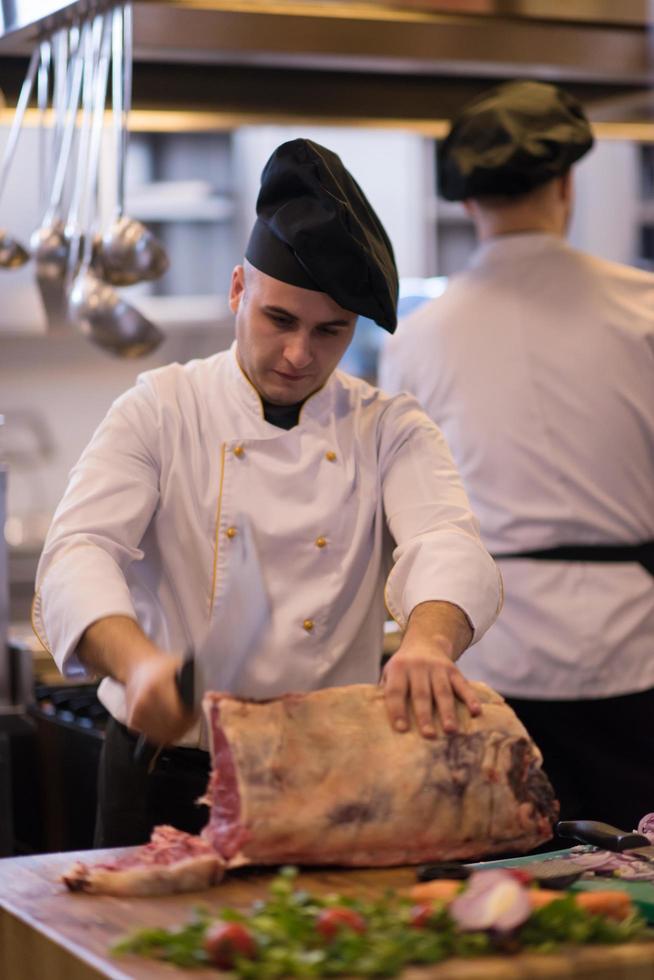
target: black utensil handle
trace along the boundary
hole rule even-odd
[[[626,832],[620,829],[598,821],[583,820],[559,821],[555,828],[557,834],[562,837],[571,838],[611,851],[618,852],[641,846],[651,845],[649,839],[642,835],[635,832]]]
[[[182,665],[175,675],[175,681],[179,697],[185,707],[189,710],[194,710],[195,704],[195,662],[192,656],[187,656]]]
[[[175,675],[175,682],[178,694],[182,702],[187,709],[192,710],[194,706],[194,662],[193,658],[187,658]],[[135,764],[149,768],[152,764],[160,750],[160,746],[155,745],[148,741],[142,733],[138,738],[133,757]]]

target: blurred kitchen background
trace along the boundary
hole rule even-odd
[[[595,125],[598,144],[576,169],[577,202],[570,240],[593,254],[654,269],[654,134],[649,3],[539,0],[418,0],[406,2],[208,2],[193,10],[172,0],[134,2],[134,106],[126,165],[126,212],[150,226],[169,252],[170,268],[159,281],[127,287],[124,295],[166,334],[162,345],[146,357],[121,359],[92,344],[74,328],[49,329],[32,262],[17,270],[0,269],[0,456],[6,469],[5,556],[0,538],[0,622],[10,637],[9,666],[0,671],[0,693],[8,713],[22,718],[31,704],[31,732],[58,716],[70,741],[56,744],[49,728],[36,746],[31,736],[0,749],[0,832],[0,852],[89,846],[90,814],[64,807],[62,781],[86,778],[76,762],[84,736],[95,760],[101,726],[92,689],[75,691],[82,712],[64,703],[60,679],[28,626],[36,564],[46,530],[72,466],[113,400],[143,371],[174,360],[183,362],[228,347],[234,334],[225,296],[232,268],[240,259],[252,222],[261,169],[275,145],[297,136],[307,136],[336,150],[366,192],[392,238],[401,277],[401,312],[442,290],[447,278],[463,267],[474,245],[473,230],[462,208],[436,199],[436,147],[447,131],[449,115],[473,94],[504,78],[527,77],[558,82],[582,99]],[[46,30],[111,4],[54,0],[1,0],[0,83],[6,109],[0,115],[0,147],[6,140],[29,54]],[[0,225],[24,241],[41,222],[39,113],[31,104],[0,204]],[[362,320],[343,367],[374,382],[383,331]],[[16,770],[33,765],[43,774],[39,791],[17,784]],[[108,116],[100,166],[111,170],[110,123]],[[3,610],[3,590],[8,591],[8,610]]]

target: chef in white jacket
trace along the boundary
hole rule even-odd
[[[596,258],[571,248],[565,240],[573,193],[570,167],[593,144],[590,127],[579,104],[559,87],[531,82],[513,82],[489,91],[462,109],[440,151],[440,192],[448,199],[465,201],[480,241],[465,271],[451,279],[443,295],[418,309],[388,342],[381,365],[380,383],[388,392],[411,391],[444,432],[480,523],[484,542],[498,559],[505,584],[505,607],[497,625],[462,661],[462,671],[506,694],[541,749],[565,817],[602,819],[630,830],[643,814],[654,809],[654,729],[654,275]]]
[[[480,704],[453,661],[494,622],[502,600],[499,572],[480,540],[477,525],[441,433],[408,395],[392,398],[335,368],[351,340],[358,314],[369,316],[390,332],[396,325],[397,276],[390,241],[365,196],[334,153],[308,140],[295,140],[276,149],[264,170],[255,223],[243,263],[233,271],[229,301],[235,316],[236,340],[229,352],[148,372],[114,404],[74,469],[50,530],[38,570],[33,627],[66,676],[101,675],[100,697],[111,713],[100,769],[98,845],[118,845],[146,840],[154,823],[172,822],[182,829],[197,830],[207,817],[192,803],[204,790],[208,762],[200,728],[179,700],[174,678],[186,651],[193,651],[208,687],[255,699],[351,683],[378,682],[385,606],[406,633],[383,676],[390,723],[401,731],[416,723],[425,737],[434,735],[434,709],[448,732],[456,730],[455,698],[477,714]],[[155,758],[149,775],[133,762],[135,732],[168,747]]]

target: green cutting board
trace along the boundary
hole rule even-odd
[[[595,878],[587,880],[578,880],[567,890],[574,891],[617,890],[627,892],[649,924],[654,924],[654,883],[639,881],[631,882],[618,879],[604,878]],[[519,867],[550,858],[561,858],[570,855],[571,848],[561,850],[510,859],[477,863],[469,866],[482,869],[508,867]]]

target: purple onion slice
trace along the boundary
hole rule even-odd
[[[647,836],[650,842],[654,844],[654,813],[648,813],[640,819],[637,829],[639,833]]]
[[[473,872],[464,891],[456,897],[449,907],[449,913],[462,931],[493,930],[500,932],[508,932],[523,924],[532,912],[527,891],[509,872],[497,869]]]

